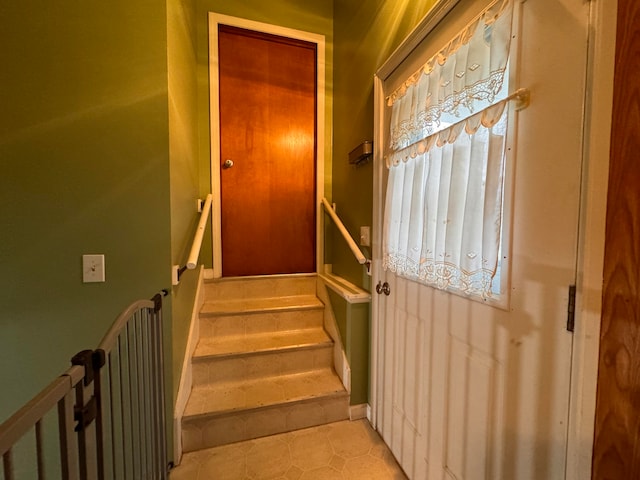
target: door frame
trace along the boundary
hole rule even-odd
[[[218,26],[222,24],[313,43],[317,46],[317,77],[316,146],[316,164],[315,168],[316,180],[316,250],[315,255],[316,273],[324,263],[324,250],[320,206],[325,190],[324,178],[325,162],[325,72],[326,68],[325,57],[325,36],[323,35],[216,13],[209,11],[208,18],[209,65],[210,151],[212,205],[211,218],[213,269],[213,278],[222,278],[221,212],[220,153],[219,83],[218,42]]]
[[[587,71],[587,82],[584,117],[584,135],[580,206],[578,228],[576,322],[573,342],[566,466],[564,477],[568,479],[591,478],[601,312],[610,139],[616,31],[616,11],[612,12],[610,2],[590,2],[590,8]],[[383,114],[385,104],[383,83],[416,47],[461,0],[438,0],[431,9],[374,75],[374,154],[372,264],[372,284],[376,284],[383,275],[381,256],[382,248],[383,203],[382,198],[385,161],[382,147],[384,135]],[[371,388],[368,417],[375,429],[378,424],[377,411],[378,385],[381,339],[379,334],[380,322],[380,296],[372,295],[372,316],[370,382]]]
[[[590,1],[589,47],[587,69],[587,92],[585,115],[583,173],[582,179],[577,271],[576,326],[574,337],[572,378],[569,417],[569,429],[566,479],[591,479],[595,424],[596,400],[602,307],[605,234],[614,85],[613,80],[616,48],[617,2],[596,2]]]

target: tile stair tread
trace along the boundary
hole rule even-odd
[[[277,311],[286,310],[320,309],[324,308],[324,304],[314,295],[295,295],[286,297],[272,297],[205,301],[200,313],[206,315],[243,314],[243,313]]]
[[[293,403],[311,399],[317,399],[322,397],[348,395],[339,378],[333,370],[328,368],[308,372],[260,379],[248,381],[235,381],[211,386],[194,386],[185,410],[183,420],[194,419],[204,417],[229,413],[239,413],[243,411]]]
[[[196,348],[193,356],[194,360],[216,357],[276,351],[285,351],[293,349],[310,348],[317,346],[329,346],[334,344],[323,328],[310,328],[306,329],[261,333],[211,338],[201,338]]]

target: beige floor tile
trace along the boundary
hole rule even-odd
[[[390,478],[391,473],[387,467],[387,465],[383,460],[367,455],[358,457],[349,459],[347,459],[343,471],[343,476],[345,480],[358,480],[362,479],[373,480],[384,480]]]
[[[192,381],[194,385],[203,385],[209,383],[209,369],[208,365],[201,363],[199,364],[197,363],[192,365]]]
[[[286,480],[299,480],[304,472],[299,468],[295,466],[291,466],[289,470],[287,472],[285,476]]]
[[[289,278],[281,279],[275,286],[275,295],[304,295],[315,294],[316,277],[298,277],[296,278]]]
[[[240,298],[242,289],[240,285],[235,282],[228,281],[224,282],[206,282],[205,285],[206,298],[213,300],[229,298]]]
[[[293,463],[303,470],[315,469],[320,467],[329,465],[333,455],[333,449],[325,433],[313,431],[310,431],[295,437],[290,445]]]
[[[349,408],[348,401],[346,404],[341,397],[335,397],[335,398],[323,401],[323,406],[327,422],[327,423],[334,422],[338,422],[349,418]]]
[[[344,458],[338,455],[334,454],[329,463],[329,467],[330,466],[341,473],[344,468],[344,466],[346,462]]]
[[[298,295],[286,297],[260,298],[230,299],[210,301],[206,301],[200,312],[206,316],[211,315],[239,315],[243,313],[258,312],[269,312],[284,311],[294,309],[314,309],[323,308],[323,304],[313,295]]]
[[[322,328],[308,328],[299,330],[281,331],[257,332],[238,335],[214,336],[207,338],[202,337],[195,351],[195,357],[215,357],[230,354],[244,354],[258,352],[268,352],[280,349],[292,349],[298,347],[308,347],[316,345],[331,346],[332,342]]]
[[[212,394],[208,396],[208,401],[205,401],[203,405],[203,412],[212,411],[222,411],[236,409],[246,405],[247,401],[247,395],[245,391],[237,389],[228,388],[226,389],[217,389],[212,391]]]
[[[193,425],[183,425],[182,430],[182,446],[185,451],[190,451],[202,445],[203,439],[203,434],[202,430],[199,426]],[[196,459],[192,460],[196,462]]]
[[[203,319],[201,323],[205,328],[201,335],[203,339],[211,337],[234,336],[244,335],[246,326],[246,316],[236,315],[234,316],[223,316]]]
[[[407,480],[393,458],[389,450],[365,420],[347,421],[233,444],[185,454],[180,465],[171,472],[170,480],[242,480],[263,479],[286,480]],[[346,458],[336,452],[336,444],[339,451],[351,455],[363,449],[364,454]],[[350,435],[354,436],[350,439],[359,445],[355,450],[345,447]]]
[[[228,382],[244,378],[247,370],[247,363],[245,358],[232,358],[230,359],[226,359],[212,363],[206,363],[209,370],[208,381],[210,383]]]
[[[177,468],[172,471],[170,476],[171,480],[193,480],[197,479],[200,468],[200,464],[195,462],[191,462]]]
[[[262,279],[258,281],[245,281],[242,290],[243,298],[266,297],[273,297],[279,283],[283,283],[283,279]]]
[[[339,379],[328,369],[325,370],[320,370],[307,374],[295,375],[291,377],[291,381],[285,385],[285,396],[288,398],[300,398],[316,396],[320,392],[324,393],[331,392],[339,392],[344,389]]]
[[[291,467],[291,456],[289,446],[282,440],[276,436],[255,440],[253,448],[246,454],[247,474],[250,478],[260,480],[265,479],[273,479],[279,477],[283,477]]]
[[[334,480],[343,478],[341,473],[329,466],[325,466],[306,472],[301,476],[300,480]]]
[[[294,406],[288,409],[286,418],[287,422],[287,427],[291,430],[298,430],[307,428],[315,425],[322,424],[327,422],[325,412],[321,401],[315,401],[313,402],[305,402]]]
[[[238,448],[228,448],[225,446],[218,451],[211,454],[204,462],[200,470],[200,478],[205,479],[222,479],[243,478],[246,474],[246,453]]]
[[[203,413],[225,411],[232,407],[252,408],[295,399],[315,398],[323,395],[335,393],[344,393],[344,389],[339,379],[328,369],[323,369],[287,376],[279,376],[269,377],[243,382],[231,381],[215,384],[207,384],[194,386],[185,411],[186,416],[198,415]],[[247,369],[247,362],[227,365],[223,363],[221,371],[215,371],[209,370],[209,377],[216,375],[226,378],[235,369]],[[330,398],[325,413],[326,419],[335,419]],[[345,418],[342,414],[337,419]]]
[[[246,393],[246,404],[249,406],[260,406],[274,404],[283,400],[284,394],[282,386],[275,383],[275,381],[269,381],[267,378],[266,380],[253,384],[247,385],[244,389]]]
[[[368,454],[372,444],[370,439],[363,427],[362,422],[341,422],[335,424],[328,436],[334,449],[335,453],[346,459],[348,459]]]
[[[281,432],[286,430],[286,415],[284,410],[279,408],[267,408],[269,409],[260,410],[253,412],[248,419],[246,423],[246,432],[250,437],[255,438],[263,437],[267,435],[271,435],[275,432]]]
[[[246,428],[244,420],[241,415],[238,416],[224,417],[212,419],[204,424],[202,440],[204,445],[224,445],[236,442],[246,438],[245,433]]]
[[[295,373],[309,371],[314,369],[314,356],[312,351],[306,350],[298,350],[300,351],[291,352],[284,356],[281,363],[281,371],[280,373],[285,375]]]
[[[281,312],[277,317],[277,329],[282,331],[287,330],[296,330],[312,328],[321,328],[323,324],[323,312],[320,308],[315,310],[308,310],[288,312]]]
[[[275,332],[277,327],[277,315],[272,313],[263,313],[265,314],[250,315],[246,316],[245,329],[245,335],[257,334],[261,334]]]

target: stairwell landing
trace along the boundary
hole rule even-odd
[[[333,342],[323,327],[325,306],[316,295],[316,274],[234,278],[205,281],[205,301],[199,316],[199,340],[192,358],[193,387],[182,420],[182,448],[187,452],[349,419],[349,396],[333,367]]]

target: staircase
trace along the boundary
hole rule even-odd
[[[235,278],[207,281],[204,305],[200,313],[200,338],[192,358],[193,387],[182,421],[182,449],[186,452],[348,419],[349,397],[333,368],[333,342],[323,328],[324,304],[316,297],[316,275],[294,275],[284,276]]]

